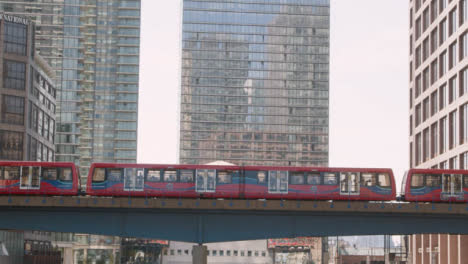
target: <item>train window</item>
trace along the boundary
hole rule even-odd
[[[147,172],[147,179],[145,179],[149,182],[160,182],[161,178],[160,174],[160,170],[158,169],[148,169]]]
[[[4,180],[4,176],[3,169],[4,168],[0,167],[0,180]]]
[[[59,177],[58,175],[59,180],[64,181],[72,181],[73,179],[72,168],[68,167],[64,167],[66,168],[61,168],[57,171],[59,171]]]
[[[266,172],[261,171],[257,173],[258,184],[265,184],[266,182]]]
[[[107,169],[107,178],[109,181],[116,182],[121,182],[122,180],[122,169],[112,168],[111,169]]]
[[[308,173],[307,176],[307,184],[312,185],[319,185],[320,183],[320,175],[317,173]]]
[[[228,184],[232,183],[232,171],[218,171],[217,173],[218,179],[218,183],[223,184]]]
[[[424,176],[421,174],[413,174],[411,177],[411,187],[423,187],[424,185]]]
[[[7,180],[18,180],[20,177],[20,167],[4,167],[4,179]]]
[[[376,184],[376,175],[373,173],[362,173],[361,176],[361,186],[369,186],[367,187],[375,186]]]
[[[465,188],[468,188],[468,175],[464,175],[463,177],[464,185]]]
[[[291,172],[291,184],[298,185],[304,184],[304,174],[301,172]]]
[[[103,182],[105,179],[105,169],[103,168],[95,168],[93,174],[93,182]]]
[[[379,173],[378,176],[378,185],[382,187],[390,187],[391,185],[389,174],[385,173]]]
[[[180,170],[180,182],[186,183],[190,183],[194,182],[194,170]]]
[[[337,185],[337,180],[336,173],[324,173],[323,176],[324,180],[324,184],[327,185]]]
[[[165,170],[164,173],[164,181],[167,182],[176,182],[177,180],[177,171],[175,170]]]
[[[50,180],[54,181],[57,180],[57,168],[43,168],[42,171],[42,179],[45,180]]]
[[[440,187],[441,185],[441,175],[426,175],[426,186],[431,187]]]

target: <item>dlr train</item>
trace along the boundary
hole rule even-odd
[[[0,161],[0,195],[61,195],[118,196],[168,197],[191,198],[269,199],[381,201],[392,201],[397,200],[427,202],[468,202],[468,170],[411,169],[403,176],[401,195],[396,198],[396,185],[392,170],[381,168],[340,168],[318,167],[285,167],[263,166],[185,165],[129,164],[105,163],[93,163],[90,168],[85,189],[80,189],[80,176],[77,169],[73,163],[59,162]]]

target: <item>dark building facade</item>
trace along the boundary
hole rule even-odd
[[[324,166],[328,165],[329,75],[329,19],[330,5],[329,0],[267,0],[256,3],[244,0],[237,0],[228,2],[217,0],[199,1],[183,0],[182,68],[179,163],[201,164],[219,160],[241,165],[263,165]]]
[[[55,154],[54,142],[55,138],[55,101],[56,91],[52,82],[53,74],[52,70],[42,58],[35,53],[34,36],[34,24],[24,18],[0,14],[0,78],[1,82],[0,89],[0,160],[20,160],[53,161]]]

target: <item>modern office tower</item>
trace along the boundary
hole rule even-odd
[[[453,168],[468,169],[468,28],[468,9],[466,0],[411,0],[409,8],[410,12],[410,86],[410,137],[410,167],[429,168]],[[465,256],[461,253],[460,246],[465,247],[468,240],[468,236],[428,234],[430,235],[414,235],[409,238],[410,257],[414,263],[465,263]],[[447,181],[437,183],[445,185]]]
[[[27,19],[15,16],[0,14],[0,68],[1,66],[0,77],[2,83],[0,91],[0,160],[21,160],[54,161],[55,149],[54,145],[55,131],[56,91],[53,80],[54,72],[41,56],[35,53],[34,36],[34,24]]]
[[[257,2],[238,0],[228,2],[216,0],[199,1],[183,0],[182,64],[179,163],[201,164],[221,160],[240,165],[293,165],[324,166],[328,165],[329,75],[329,45],[330,7],[329,0],[266,0]]]
[[[137,134],[137,121],[140,27],[140,0],[65,0],[51,1],[47,0],[27,1],[8,1],[0,0],[0,10],[6,14],[16,14],[28,17],[36,23],[36,48],[55,71],[55,81],[57,88],[57,133],[56,140],[57,146],[56,161],[72,161],[79,165],[85,183],[88,168],[91,162],[136,162]]]
[[[468,114],[468,45],[468,10],[466,0],[411,0],[410,5],[410,123],[410,167],[433,168],[468,168]]]

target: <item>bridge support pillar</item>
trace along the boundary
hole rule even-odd
[[[208,263],[207,260],[208,253],[207,246],[201,245],[195,245],[194,247],[193,245],[192,263],[195,264],[206,264]]]

